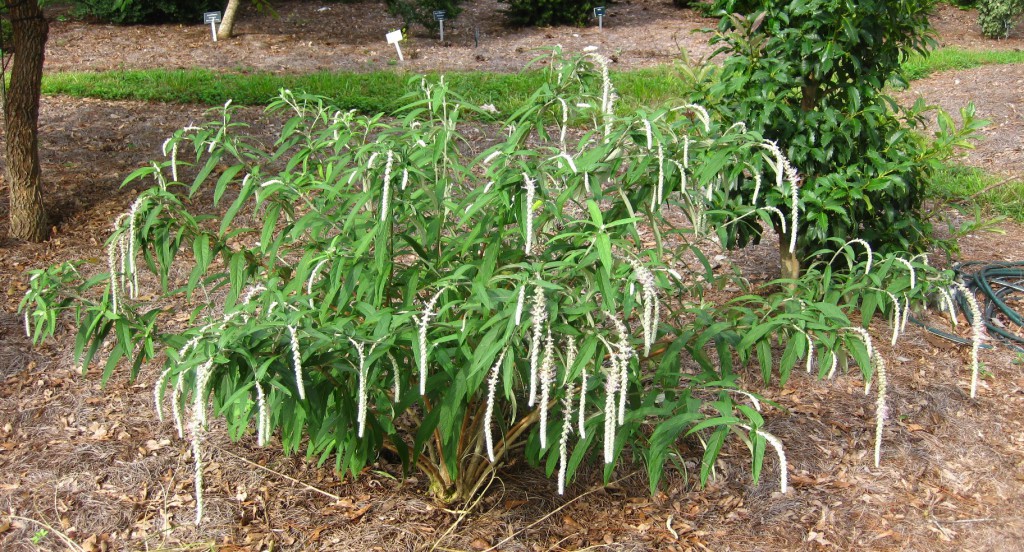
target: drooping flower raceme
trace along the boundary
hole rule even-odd
[[[419,375],[420,379],[419,386],[420,396],[426,395],[427,368],[428,362],[428,353],[427,332],[430,319],[436,314],[434,310],[438,301],[445,289],[446,288],[440,288],[425,305],[423,311],[418,320],[418,342],[420,354],[419,363]]]
[[[357,433],[358,437],[362,438],[364,434],[367,411],[367,384],[366,380],[367,376],[366,359],[364,348],[364,344],[349,337],[348,340],[355,349],[358,356],[358,363],[357,418]]]
[[[568,452],[567,448],[568,439],[572,426],[573,403],[572,386],[568,381],[565,386],[562,404],[563,421],[561,435],[559,441],[559,460],[558,483],[558,492],[560,496],[564,493],[566,478]],[[585,389],[581,391],[585,394]]]
[[[774,435],[760,428],[755,431],[755,434],[765,439],[766,442],[772,446],[776,453],[780,464],[780,492],[784,494],[788,491],[788,469],[786,457],[782,443],[780,439]],[[747,431],[751,431],[751,427],[745,424],[737,424]]]
[[[518,326],[521,324],[521,320],[525,301],[526,290],[526,286],[524,285],[519,288],[517,303],[514,317],[515,325]]]
[[[844,248],[855,243],[864,247],[866,256],[865,275],[870,274],[873,263],[874,256],[872,248],[868,242],[859,238],[854,238],[849,240],[844,244]],[[833,258],[843,249],[839,249],[833,257]]]
[[[170,161],[172,177],[172,181],[176,182],[178,181],[177,162],[178,142],[172,137],[164,141],[162,149],[165,156],[169,154],[170,156]]]
[[[912,263],[908,260],[904,259],[900,257],[893,257],[894,260],[904,265],[907,269],[909,273],[910,277],[910,281],[909,285],[912,290],[916,285],[916,272],[915,268]]]
[[[554,344],[550,326],[548,325],[543,357],[539,371],[540,397],[540,445],[543,450],[547,447],[547,426],[551,386],[554,380]]]
[[[865,345],[868,358],[870,359],[874,357],[874,350],[871,335],[863,328],[853,326],[843,328],[843,329],[857,334]]]
[[[884,425],[887,413],[886,401],[887,391],[887,384],[886,363],[884,359],[881,355],[877,355],[874,362],[877,380],[878,383],[875,414],[876,422],[875,433],[874,464],[877,468],[880,463],[880,455]]]
[[[604,387],[605,395],[604,418],[604,462],[609,465],[614,459],[614,446],[616,419],[616,401],[619,379],[618,371],[619,367],[618,356],[614,351],[614,347],[603,338],[599,336],[609,353],[610,360],[605,364],[605,378]]]
[[[610,139],[613,122],[615,93],[613,91],[613,86],[611,82],[609,71],[609,66],[610,60],[602,55],[592,52],[586,55],[594,60],[601,68],[602,89],[602,97],[601,110],[603,118],[604,130],[604,138],[606,142]]]
[[[117,240],[111,239],[107,247],[107,253],[108,269],[110,276],[110,290],[111,312],[115,314],[119,313],[119,300],[120,292],[118,284],[118,279]]]
[[[984,333],[984,323],[982,319],[982,313],[976,297],[972,291],[959,281],[954,281],[953,284],[968,303],[971,315],[972,339],[972,350],[971,354],[972,364],[972,372],[970,388],[970,398],[976,398],[980,366],[979,361],[979,352],[980,346]]]
[[[381,205],[381,220],[386,221],[389,213],[390,193],[390,184],[394,155],[393,151],[389,150],[387,154],[383,182]]]
[[[530,389],[528,401],[528,406],[533,407],[536,401],[539,365],[544,326],[548,316],[543,289],[538,284],[534,289],[534,293],[531,311],[531,325],[530,378]]]
[[[657,286],[653,274],[638,259],[627,255],[625,259],[633,269],[635,279],[641,284],[643,300],[643,313],[641,322],[644,334],[644,355],[648,356],[657,334],[659,322],[659,303],[657,293]]]
[[[488,455],[488,458],[491,463],[495,463],[495,458],[492,431],[491,428],[496,397],[496,388],[501,366],[504,360],[507,349],[503,349],[491,370],[491,373],[488,379],[488,390],[484,421],[485,443]]]
[[[401,377],[398,363],[392,352],[387,352],[387,356],[392,367],[393,373],[393,399],[397,404],[401,399]]]
[[[615,373],[619,380],[617,387],[619,394],[619,403],[617,411],[617,422],[620,426],[624,424],[625,410],[627,398],[628,370],[630,361],[634,353],[625,324],[617,316],[605,310],[605,314],[614,324],[618,337],[615,352],[612,353],[613,363],[617,363]]]
[[[298,338],[296,327],[289,325],[287,328],[290,335],[290,342],[297,389],[300,400],[305,400],[305,394],[302,371],[301,353],[300,344]]]
[[[798,200],[799,176],[788,160],[774,141],[766,140],[761,145],[773,154],[775,159],[769,162],[776,174],[776,187],[782,190],[784,181],[789,183],[790,187],[791,211],[789,253],[795,252],[796,247],[798,223],[798,212],[799,204]]]
[[[261,447],[265,445],[270,435],[270,423],[268,409],[267,407],[265,393],[258,380],[254,384],[257,391],[258,421],[257,422],[257,444]]]

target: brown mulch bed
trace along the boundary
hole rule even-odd
[[[692,488],[694,458],[685,458],[690,474],[669,473],[661,491],[650,496],[639,464],[620,466],[610,487],[601,486],[599,469],[585,470],[561,498],[539,471],[519,464],[503,472],[470,515],[429,501],[422,478],[399,479],[398,467],[382,459],[355,481],[299,458],[284,457],[275,447],[257,448],[252,437],[232,444],[214,427],[206,473],[208,518],[201,528],[194,528],[190,449],[169,424],[156,422],[150,391],[154,375],[148,370],[134,383],[117,374],[104,390],[95,371],[82,376],[70,359],[71,328],[64,328],[57,340],[31,348],[15,309],[25,289],[24,270],[67,259],[102,258],[102,245],[113,218],[131,202],[134,187],[118,187],[127,173],[157,156],[169,132],[202,119],[203,107],[49,97],[43,99],[40,135],[47,200],[53,220],[52,238],[44,244],[18,244],[6,236],[7,190],[0,190],[0,395],[0,495],[0,525],[0,550],[65,550],[58,531],[86,550],[421,550],[575,550],[587,548],[610,550],[1010,550],[1024,541],[1024,379],[1020,356],[999,347],[981,352],[986,371],[977,400],[967,397],[970,352],[912,326],[896,347],[882,347],[890,366],[890,411],[880,469],[872,466],[873,399],[854,375],[823,382],[797,373],[784,389],[762,386],[753,375],[743,382],[786,408],[767,411],[767,429],[784,441],[793,488],[785,496],[777,492],[778,464],[770,454],[760,486],[750,482],[748,452],[736,442],[726,448],[707,489]],[[382,34],[397,25],[375,1],[353,4],[299,1],[279,4],[279,19],[247,13],[239,24],[239,38],[214,44],[202,24],[120,28],[74,21],[54,21],[48,46],[47,71],[204,66],[222,70],[288,71],[381,69],[394,57]],[[713,23],[664,1],[638,0],[615,3],[603,32],[593,27],[508,30],[497,15],[498,1],[469,1],[465,17],[447,31],[448,46],[414,28],[407,71],[467,69],[518,70],[534,56],[533,48],[560,43],[569,50],[598,45],[626,68],[673,62],[681,46],[699,56],[709,52],[704,38],[690,31]],[[914,84],[913,91],[952,110],[973,99],[981,115],[995,121],[969,162],[990,171],[1021,172],[1020,66],[1000,66],[937,75]],[[998,43],[981,39],[970,13],[943,5],[935,19],[942,43],[978,48],[1020,48],[1020,34]],[[1024,258],[1024,226],[1005,224],[1006,235],[978,234],[961,240],[962,259],[1017,260]],[[777,273],[775,248],[766,243],[721,258],[758,281]],[[256,108],[244,108],[239,117],[267,134],[273,125]],[[37,544],[30,541],[43,522],[53,530]],[[473,45],[473,27],[479,30],[480,46]]]

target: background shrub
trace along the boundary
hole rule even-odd
[[[592,15],[594,7],[603,6],[612,2],[605,0],[510,0],[506,13],[513,24],[527,26],[566,25],[572,25],[583,26]]]
[[[706,2],[694,1],[684,2],[689,5],[683,7],[693,7],[706,15],[717,15],[723,12],[728,14],[735,13],[746,15],[758,10],[764,3],[760,0],[711,0]]]
[[[435,29],[439,26],[432,13],[437,10],[445,10],[447,19],[456,19],[462,10],[461,6],[462,0],[386,0],[387,10],[393,15],[402,18],[406,26],[417,23],[429,29]]]
[[[948,117],[940,117],[941,136],[935,141],[923,140],[915,130],[921,128],[927,109],[922,102],[904,111],[884,91],[890,83],[902,84],[901,64],[912,53],[926,54],[932,43],[928,18],[934,3],[929,0],[838,2],[827,0],[798,0],[781,3],[762,0],[759,15],[725,15],[715,41],[727,55],[721,68],[688,72],[697,92],[693,100],[714,107],[723,121],[742,121],[782,148],[800,174],[800,206],[783,197],[767,197],[792,223],[801,213],[796,228],[775,218],[773,225],[780,236],[786,277],[794,277],[800,260],[831,246],[829,238],[865,238],[880,251],[916,251],[927,245],[932,234],[927,214],[922,209],[928,177],[937,160],[949,154],[951,146],[966,144],[964,137],[978,127],[967,112],[966,131],[957,130]],[[761,225],[749,218],[728,227],[722,238],[728,245],[741,246],[760,237]],[[733,200],[747,202],[756,195],[757,181],[751,177],[733,193]]]
[[[201,22],[203,12],[222,10],[225,3],[221,0],[71,0],[76,12],[80,16],[94,17],[102,21],[120,24],[177,22]]]
[[[985,36],[991,38],[1006,38],[1024,11],[1024,0],[979,0],[977,3],[979,15],[979,24]]]

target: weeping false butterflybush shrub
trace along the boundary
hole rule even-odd
[[[60,312],[70,313],[78,330],[74,354],[84,368],[102,362],[104,382],[119,365],[128,364],[132,376],[155,360],[163,364],[153,392],[158,414],[173,419],[179,434],[192,442],[198,493],[202,489],[203,439],[211,413],[223,417],[234,440],[251,435],[261,445],[278,440],[286,453],[301,451],[354,475],[384,451],[427,476],[432,494],[448,502],[470,498],[499,466],[518,455],[557,474],[560,492],[587,457],[605,463],[607,478],[625,449],[646,457],[654,486],[678,436],[697,435],[705,447],[699,479],[705,481],[728,434],[742,434],[750,446],[758,476],[766,444],[777,444],[756,409],[736,402],[735,375],[706,360],[687,301],[714,278],[703,255],[692,243],[725,220],[746,216],[770,222],[780,212],[758,208],[757,197],[797,203],[793,175],[768,175],[751,205],[726,213],[714,210],[755,157],[780,171],[793,171],[777,148],[739,125],[718,126],[697,105],[677,105],[619,115],[605,57],[592,53],[568,59],[555,50],[545,83],[521,108],[493,127],[497,142],[481,149],[461,132],[464,116],[485,122],[491,115],[457,97],[441,80],[415,79],[405,105],[392,117],[339,111],[325,99],[283,89],[268,110],[285,121],[275,144],[267,147],[248,138],[230,103],[212,112],[210,122],[178,131],[164,145],[165,159],[131,173],[126,181],[154,181],[114,223],[105,264],[67,263],[34,272],[24,303],[27,330],[38,340],[55,333]],[[168,306],[190,313],[185,324]]]

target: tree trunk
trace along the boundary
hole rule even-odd
[[[818,103],[819,85],[816,81],[813,76],[808,76],[805,83],[802,88],[801,109],[804,112],[812,111],[816,108]]]
[[[7,178],[10,191],[10,232],[12,237],[22,240],[41,241],[47,237],[47,219],[42,199],[42,188],[38,149],[38,118],[45,45],[48,33],[48,24],[36,0],[5,0],[12,24],[14,57],[11,71],[10,86],[5,95],[4,113],[6,133]]]
[[[797,254],[799,250],[791,252],[789,248],[790,244],[791,236],[788,232],[778,232],[779,238],[781,273],[781,278],[795,280],[799,278],[801,269],[800,260]],[[791,283],[790,287],[794,287]]]
[[[240,4],[240,0],[229,0],[224,12],[222,20],[217,32],[218,39],[230,39],[233,35],[233,28],[238,8]]]

